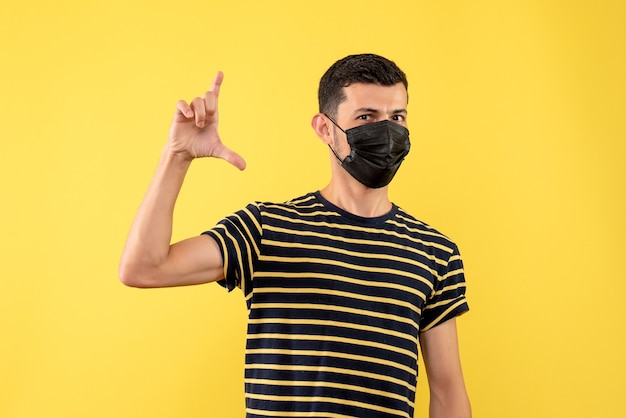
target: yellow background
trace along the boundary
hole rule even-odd
[[[395,60],[409,75],[412,150],[390,191],[395,202],[453,238],[460,246],[466,266],[472,312],[458,320],[465,376],[476,417],[617,417],[626,415],[625,304],[626,168],[626,9],[624,1],[314,1],[65,1],[3,2],[0,8],[0,258],[0,416],[8,418],[53,417],[243,417],[243,357],[246,310],[240,293],[227,294],[216,285],[150,291],[125,288],[117,279],[117,265],[127,230],[156,164],[178,99],[190,99],[207,89],[217,69],[226,72],[220,101],[223,140],[245,157],[249,168],[241,173],[221,161],[205,160],[193,164],[178,204],[175,219],[175,240],[198,234],[251,200],[284,200],[324,186],[328,179],[328,152],[308,126],[317,109],[316,92],[319,76],[336,60],[350,53],[375,52]],[[427,384],[422,374],[416,417],[427,417]]]

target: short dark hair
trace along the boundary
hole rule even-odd
[[[339,60],[332,65],[321,78],[318,91],[319,112],[335,118],[338,105],[346,99],[343,88],[355,83],[367,83],[391,86],[401,82],[408,90],[408,82],[405,74],[394,62],[376,54],[358,54],[348,56]]]

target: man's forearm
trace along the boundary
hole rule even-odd
[[[157,267],[168,255],[171,241],[174,206],[190,164],[191,160],[174,153],[165,147],[147,192],[137,212],[131,227],[121,259],[119,274],[123,283],[133,286],[143,286],[142,281],[151,268]]]

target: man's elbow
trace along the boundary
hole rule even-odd
[[[133,264],[122,262],[119,267],[118,276],[121,282],[126,286],[138,288],[148,288],[155,287],[154,282],[153,275],[149,273],[149,270]]]
[[[464,385],[457,384],[439,388],[431,386],[430,390],[431,400],[430,408],[431,412],[430,417],[447,417],[470,418],[472,417],[470,401]]]

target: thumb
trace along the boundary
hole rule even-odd
[[[244,159],[237,153],[231,150],[222,144],[216,150],[215,148],[214,157],[220,158],[235,166],[240,170],[244,170],[246,167],[246,163]]]

